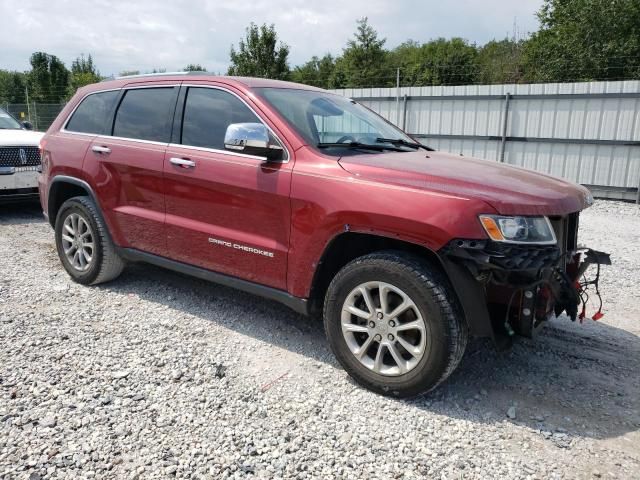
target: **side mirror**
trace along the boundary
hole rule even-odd
[[[25,122],[22,122],[22,126],[27,130],[33,130],[33,126],[31,122],[27,121],[23,121]]]
[[[265,126],[260,123],[237,123],[228,125],[225,135],[224,144],[226,149],[236,151],[240,151],[247,154],[266,157],[270,161],[279,161],[283,159],[283,148],[279,145],[271,142],[269,132]]]

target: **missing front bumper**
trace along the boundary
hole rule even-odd
[[[599,299],[598,283],[601,265],[611,264],[608,254],[590,249],[577,249],[564,252],[557,246],[509,244],[483,240],[469,240],[459,239],[451,242],[440,252],[473,333],[479,336],[491,336],[499,345],[515,333],[533,338],[549,317],[565,312],[572,320],[585,318],[585,291],[593,285]],[[597,265],[595,278],[588,280],[584,277],[589,265]],[[601,314],[600,308],[594,318]]]

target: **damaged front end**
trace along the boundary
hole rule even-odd
[[[549,217],[556,241],[552,244],[541,245],[535,244],[509,243],[491,240],[454,239],[439,252],[460,300],[472,334],[492,337],[498,346],[507,346],[515,333],[532,338],[552,315],[558,316],[564,312],[574,321],[578,318],[582,321],[586,315],[586,308],[590,290],[598,298],[599,306],[592,318],[596,320],[602,317],[602,303],[599,290],[600,266],[611,264],[608,254],[577,246],[578,212],[562,217]],[[590,265],[595,265],[595,272],[592,278],[585,277]]]

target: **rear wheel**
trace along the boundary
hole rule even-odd
[[[448,282],[440,273],[418,257],[401,252],[381,252],[356,259],[343,268],[333,280],[326,295],[324,311],[325,330],[334,353],[347,372],[367,388],[385,394],[400,397],[413,396],[434,388],[448,377],[458,364],[465,350],[468,335],[465,323],[454,299],[449,296]]]
[[[106,226],[93,201],[88,197],[75,197],[66,201],[61,207],[56,218],[55,227],[55,233],[56,245],[59,257],[65,269],[75,282],[87,285],[103,283],[114,279],[121,273],[124,267],[124,262],[117,254],[114,246],[107,232]]]

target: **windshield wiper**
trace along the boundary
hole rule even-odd
[[[377,151],[381,151],[388,150],[400,152],[404,152],[407,151],[402,149],[394,146],[389,146],[374,144],[370,144],[359,142],[332,143],[331,143],[320,142],[315,145],[319,148],[330,148],[334,147],[339,148],[364,149],[372,150]]]
[[[375,142],[384,143],[390,143],[394,145],[399,145],[406,146],[411,148],[418,149],[422,148],[428,151],[432,151],[435,150],[431,148],[418,142],[409,142],[403,139],[393,139],[377,137]]]

